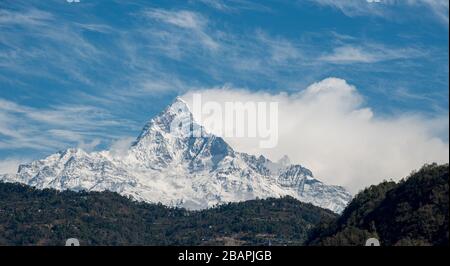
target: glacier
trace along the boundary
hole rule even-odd
[[[170,125],[175,121],[194,121],[188,105],[178,97],[171,105],[147,123],[134,143],[123,153],[117,154],[109,150],[94,152],[87,152],[77,148],[71,148],[51,155],[43,159],[20,165],[16,174],[8,174],[0,175],[0,180],[4,182],[20,182],[40,189],[51,188],[59,190],[112,191],[139,201],[150,202],[196,210],[212,207],[224,203],[271,197],[291,196],[301,201],[341,213],[353,196],[342,187],[325,184],[315,177],[309,169],[297,164],[291,164],[287,156],[275,162],[261,156],[256,156],[236,151],[222,138],[209,133],[200,125],[194,122],[189,126],[202,130],[201,136],[188,136],[174,132]]]

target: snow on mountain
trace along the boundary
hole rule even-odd
[[[204,133],[200,137],[183,134],[186,123],[181,123],[179,128],[172,124],[181,121],[192,121],[192,114],[184,101],[178,98],[169,107],[148,122],[139,136],[124,154],[115,154],[109,151],[92,152],[88,153],[80,149],[69,149],[51,155],[44,159],[19,166],[17,174],[0,176],[0,180],[8,182],[21,182],[41,189],[43,188],[96,191],[110,190],[137,200],[149,202],[160,202],[166,205],[184,207],[190,209],[202,209],[226,202],[243,201],[258,198],[277,197],[288,195],[309,203],[340,213],[351,199],[351,195],[342,187],[327,185],[315,178],[310,170],[300,165],[291,165],[288,156],[284,157],[277,162],[273,162],[262,156],[257,157],[249,154],[236,152],[220,137],[206,133],[203,127],[195,123],[188,123],[189,129],[197,129]]]

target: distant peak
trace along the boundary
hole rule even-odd
[[[177,115],[175,116],[186,114],[192,114],[188,105],[182,98],[178,96],[172,102],[160,115],[163,115],[168,113],[172,115]]]
[[[179,96],[177,96],[168,107],[169,110],[172,107],[178,107],[186,110],[190,110],[190,109],[186,101],[184,100]]]
[[[172,132],[179,133],[177,128],[180,124],[189,125],[189,128],[193,120],[193,116],[187,103],[180,97],[176,97],[163,111],[154,117],[146,124],[137,140],[133,143],[133,147],[152,130],[161,130],[167,133]]]
[[[189,116],[192,114],[188,105],[183,99],[178,96],[168,105],[166,107],[164,110],[154,117],[152,118],[150,122],[163,119],[164,120],[168,119],[171,120],[175,117],[184,116]]]
[[[178,102],[183,103],[187,105],[187,103],[179,96],[177,96],[173,102],[174,103]]]
[[[283,156],[283,157],[278,160],[278,163],[284,166],[290,165],[291,163],[291,162],[290,158],[286,155]]]

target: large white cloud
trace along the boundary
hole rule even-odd
[[[377,183],[385,179],[397,179],[407,176],[412,170],[420,168],[423,164],[433,162],[444,163],[449,161],[448,128],[448,114],[438,117],[426,117],[421,115],[408,113],[393,115],[378,115],[365,105],[364,99],[354,86],[350,85],[344,80],[336,78],[329,78],[311,85],[304,90],[293,94],[271,94],[227,87],[187,92],[183,97],[191,106],[194,93],[201,93],[203,103],[213,100],[223,105],[227,102],[279,102],[279,141],[275,148],[267,149],[258,148],[260,139],[248,138],[224,137],[236,150],[256,154],[262,154],[274,160],[278,159],[287,154],[293,162],[302,164],[311,169],[319,179],[329,183],[343,185],[354,193],[368,185]]]

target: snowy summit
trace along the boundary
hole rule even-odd
[[[122,154],[116,154],[108,150],[88,153],[80,149],[69,149],[51,155],[43,159],[19,166],[17,174],[0,176],[0,180],[7,182],[21,182],[41,189],[50,188],[60,190],[113,191],[137,200],[193,209],[204,209],[221,203],[243,201],[258,198],[277,197],[289,195],[299,200],[340,213],[351,199],[351,195],[343,188],[339,186],[327,185],[315,178],[310,170],[300,165],[291,164],[287,155],[277,162],[273,162],[262,156],[255,156],[234,151],[222,138],[211,134],[204,134],[200,137],[177,134],[170,125],[175,121],[185,121],[193,117],[185,102],[178,98],[157,116],[150,120],[134,143]],[[204,129],[194,122],[190,127]]]

